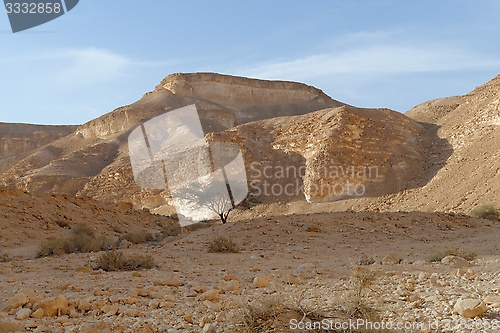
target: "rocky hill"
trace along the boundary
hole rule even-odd
[[[435,100],[421,104],[406,113],[407,116],[421,123],[436,132],[431,147],[432,155],[427,167],[435,170],[436,174],[420,188],[402,192],[376,201],[372,206],[393,210],[397,209],[433,211],[468,211],[477,206],[485,204],[500,204],[500,75],[486,84],[477,88],[467,95]]]
[[[58,126],[42,125],[20,124],[0,123],[0,173],[11,167],[16,161],[25,156],[31,151],[38,148],[46,145],[53,141],[70,134],[78,127],[76,126]]]
[[[192,104],[196,105],[207,140],[237,143],[244,154],[253,203],[295,202],[304,210],[318,210],[299,202],[334,202],[320,207],[324,210],[363,209],[382,210],[467,211],[474,206],[489,202],[500,202],[499,181],[499,115],[500,93],[498,78],[464,96],[441,99],[417,106],[405,115],[386,109],[359,109],[334,100],[316,88],[299,83],[250,79],[210,73],[168,75],[155,89],[133,104],[120,108],[78,127],[45,127],[37,132],[34,127],[24,131],[14,125],[3,131],[4,153],[1,179],[4,184],[35,193],[61,193],[112,202],[128,202],[138,209],[145,207],[162,214],[173,214],[168,191],[142,190],[134,184],[128,153],[127,138],[131,131],[146,120],[175,109]],[[13,149],[12,138],[21,137],[28,133],[25,145]],[[274,185],[281,193],[269,193]],[[262,186],[269,186],[266,195]],[[282,166],[287,172],[279,173]]]

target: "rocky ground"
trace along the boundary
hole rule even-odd
[[[263,215],[248,219],[235,219],[227,225],[216,225],[166,238],[162,241],[139,244],[122,243],[123,253],[151,255],[159,266],[150,270],[109,272],[94,269],[99,253],[70,254],[35,259],[39,242],[51,234],[41,231],[21,244],[0,248],[6,262],[0,262],[0,332],[246,332],[340,332],[344,331],[361,332],[370,325],[384,325],[379,331],[392,327],[394,332],[498,332],[500,317],[500,251],[498,241],[500,224],[463,215],[413,212],[386,213],[376,212],[344,212],[273,216]],[[228,237],[240,247],[240,253],[208,253],[207,248],[216,235]],[[451,257],[432,263],[428,259],[454,246],[461,255],[475,252],[477,257],[469,261]],[[57,234],[62,237],[69,229]]]

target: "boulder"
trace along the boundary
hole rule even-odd
[[[454,307],[454,312],[466,318],[473,318],[477,317],[481,315],[487,311],[487,306],[483,301],[475,299],[461,299],[457,301]]]
[[[8,299],[5,305],[5,308],[9,311],[25,305],[30,301],[29,297],[24,293],[19,293]]]
[[[68,313],[68,302],[65,296],[62,295],[56,298],[52,298],[43,300],[34,305],[35,310],[41,309],[44,311],[44,315],[49,317],[58,316]]]

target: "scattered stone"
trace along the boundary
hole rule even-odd
[[[119,247],[122,249],[126,249],[130,248],[133,244],[130,241],[123,239],[120,242]]]
[[[303,279],[310,279],[314,278],[317,274],[316,265],[312,263],[302,263],[292,274],[292,275],[297,276]]]
[[[184,320],[189,323],[192,324],[193,324],[193,315],[189,313],[189,314],[184,315]]]
[[[179,333],[179,331],[178,330],[174,328],[171,328],[167,330],[167,333]]]
[[[454,307],[454,312],[466,318],[474,318],[481,315],[487,311],[487,307],[485,303],[480,300],[474,299],[461,299],[457,301]]]
[[[32,312],[32,310],[31,309],[23,308],[16,312],[16,318],[17,320],[21,320],[29,318]]]
[[[429,279],[432,285],[437,286],[441,286],[440,281],[439,275],[436,273],[432,273]]]
[[[210,324],[206,324],[203,328],[202,333],[216,333],[216,328],[215,326]]]
[[[321,232],[321,228],[316,224],[305,224],[302,226],[302,230],[308,232],[313,232],[317,233]]]
[[[83,312],[90,311],[92,308],[90,301],[87,299],[83,299],[78,302],[78,306],[76,307],[81,311],[85,311]]]
[[[28,296],[24,293],[18,293],[12,297],[6,302],[5,307],[8,311],[21,307],[27,304],[30,300]]]
[[[137,289],[136,291],[136,295],[142,297],[148,297],[150,292],[148,290],[144,289]]]
[[[211,289],[201,294],[200,299],[202,301],[209,300],[207,301],[212,301],[212,302],[220,300],[220,295],[218,291],[214,289]]]
[[[371,257],[365,256],[367,255],[363,255],[357,260],[356,264],[359,265],[371,265],[375,263],[375,260]]]
[[[36,319],[40,319],[40,318],[44,317],[44,310],[40,308],[38,309],[31,314],[31,317]]]
[[[500,295],[490,295],[486,297],[483,300],[485,304],[491,304],[500,303]]]
[[[215,303],[207,300],[202,303],[208,308],[208,309],[215,312],[219,312],[222,311],[223,307],[222,304],[218,303]]]
[[[445,256],[441,261],[441,263],[448,265],[454,268],[460,268],[469,267],[470,265],[470,263],[466,260],[460,257],[454,256]]]
[[[13,273],[13,271],[11,267],[2,267],[0,270],[0,274],[8,275],[12,275]]]
[[[68,313],[68,303],[66,298],[63,294],[60,297],[43,300],[38,303],[34,305],[34,310],[43,309],[45,316],[51,317],[56,316],[60,316]]]
[[[10,332],[14,333],[15,332],[25,332],[26,330],[18,324],[17,323],[9,322],[0,322],[0,332],[10,333]]]
[[[174,278],[170,278],[163,281],[163,285],[165,286],[174,287],[178,287],[184,285],[184,283],[179,280]]]
[[[268,279],[263,276],[259,275],[255,277],[253,281],[253,286],[256,288],[264,288],[268,287],[271,283],[269,279]]]
[[[119,309],[118,305],[114,305],[108,304],[104,306],[103,306],[101,310],[105,315],[107,317],[113,316],[117,314]]]
[[[400,264],[402,260],[401,256],[397,255],[399,254],[392,253],[387,255],[382,259],[382,264],[388,265],[395,264]]]
[[[236,280],[233,280],[229,281],[222,286],[222,290],[225,292],[227,292],[238,291],[240,288],[240,282]]]
[[[229,275],[225,275],[222,280],[225,281],[230,281],[234,280],[240,282],[241,282],[239,278],[238,277],[234,275],[228,274]]]

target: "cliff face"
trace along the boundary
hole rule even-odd
[[[68,135],[74,131],[77,126],[52,126],[42,125],[16,124],[0,123],[0,172],[6,170],[22,156],[29,152],[46,145],[51,142]]]
[[[41,125],[19,124],[0,123],[0,158],[14,155],[24,153],[45,145],[62,137],[66,136],[74,131],[78,126],[59,126]]]
[[[343,106],[344,107],[326,109],[300,116],[276,118],[242,125],[228,131],[211,135],[209,140],[238,143],[244,152],[250,186],[250,193],[258,201],[290,201],[304,198],[310,202],[326,202],[351,198],[381,195],[416,186],[416,180],[424,164],[427,155],[424,149],[424,144],[419,137],[423,131],[423,127],[416,122],[394,111],[383,109],[365,109]]]
[[[410,197],[417,199],[418,207],[426,207],[432,210],[463,210],[467,211],[476,206],[489,203],[500,203],[500,75],[484,85],[463,96],[434,100],[420,105],[407,112],[407,116],[421,122],[432,123],[438,128],[436,139],[449,142],[448,152],[450,156],[447,160],[438,162],[441,167],[434,178],[423,188],[410,194],[405,201],[411,201]],[[443,153],[443,148],[435,141],[435,156],[437,160]],[[430,199],[425,202],[421,197]]]
[[[48,145],[39,148],[17,161],[3,173],[2,178],[5,184],[12,185],[34,192],[61,192],[75,195],[90,196],[103,200],[113,200],[132,201],[138,206],[156,207],[165,203],[165,198],[149,191],[144,191],[136,187],[133,180],[128,155],[127,137],[130,132],[141,123],[158,115],[187,105],[196,104],[203,128],[205,133],[222,131],[243,123],[280,116],[290,116],[345,105],[332,99],[318,89],[300,83],[258,80],[210,73],[174,74],[167,77],[153,91],[146,94],[138,101],[130,105],[122,107],[80,126],[62,140],[52,142]]]
[[[206,132],[224,130],[243,123],[281,116],[288,116],[302,114],[330,107],[337,107],[345,104],[334,100],[318,89],[304,84],[292,82],[259,80],[212,73],[194,73],[192,74],[173,74],[168,76],[151,92],[144,95],[142,99],[128,106],[119,108],[114,111],[87,123],[78,128],[77,132],[86,138],[118,135],[141,122],[168,111],[192,104],[196,104]]]

